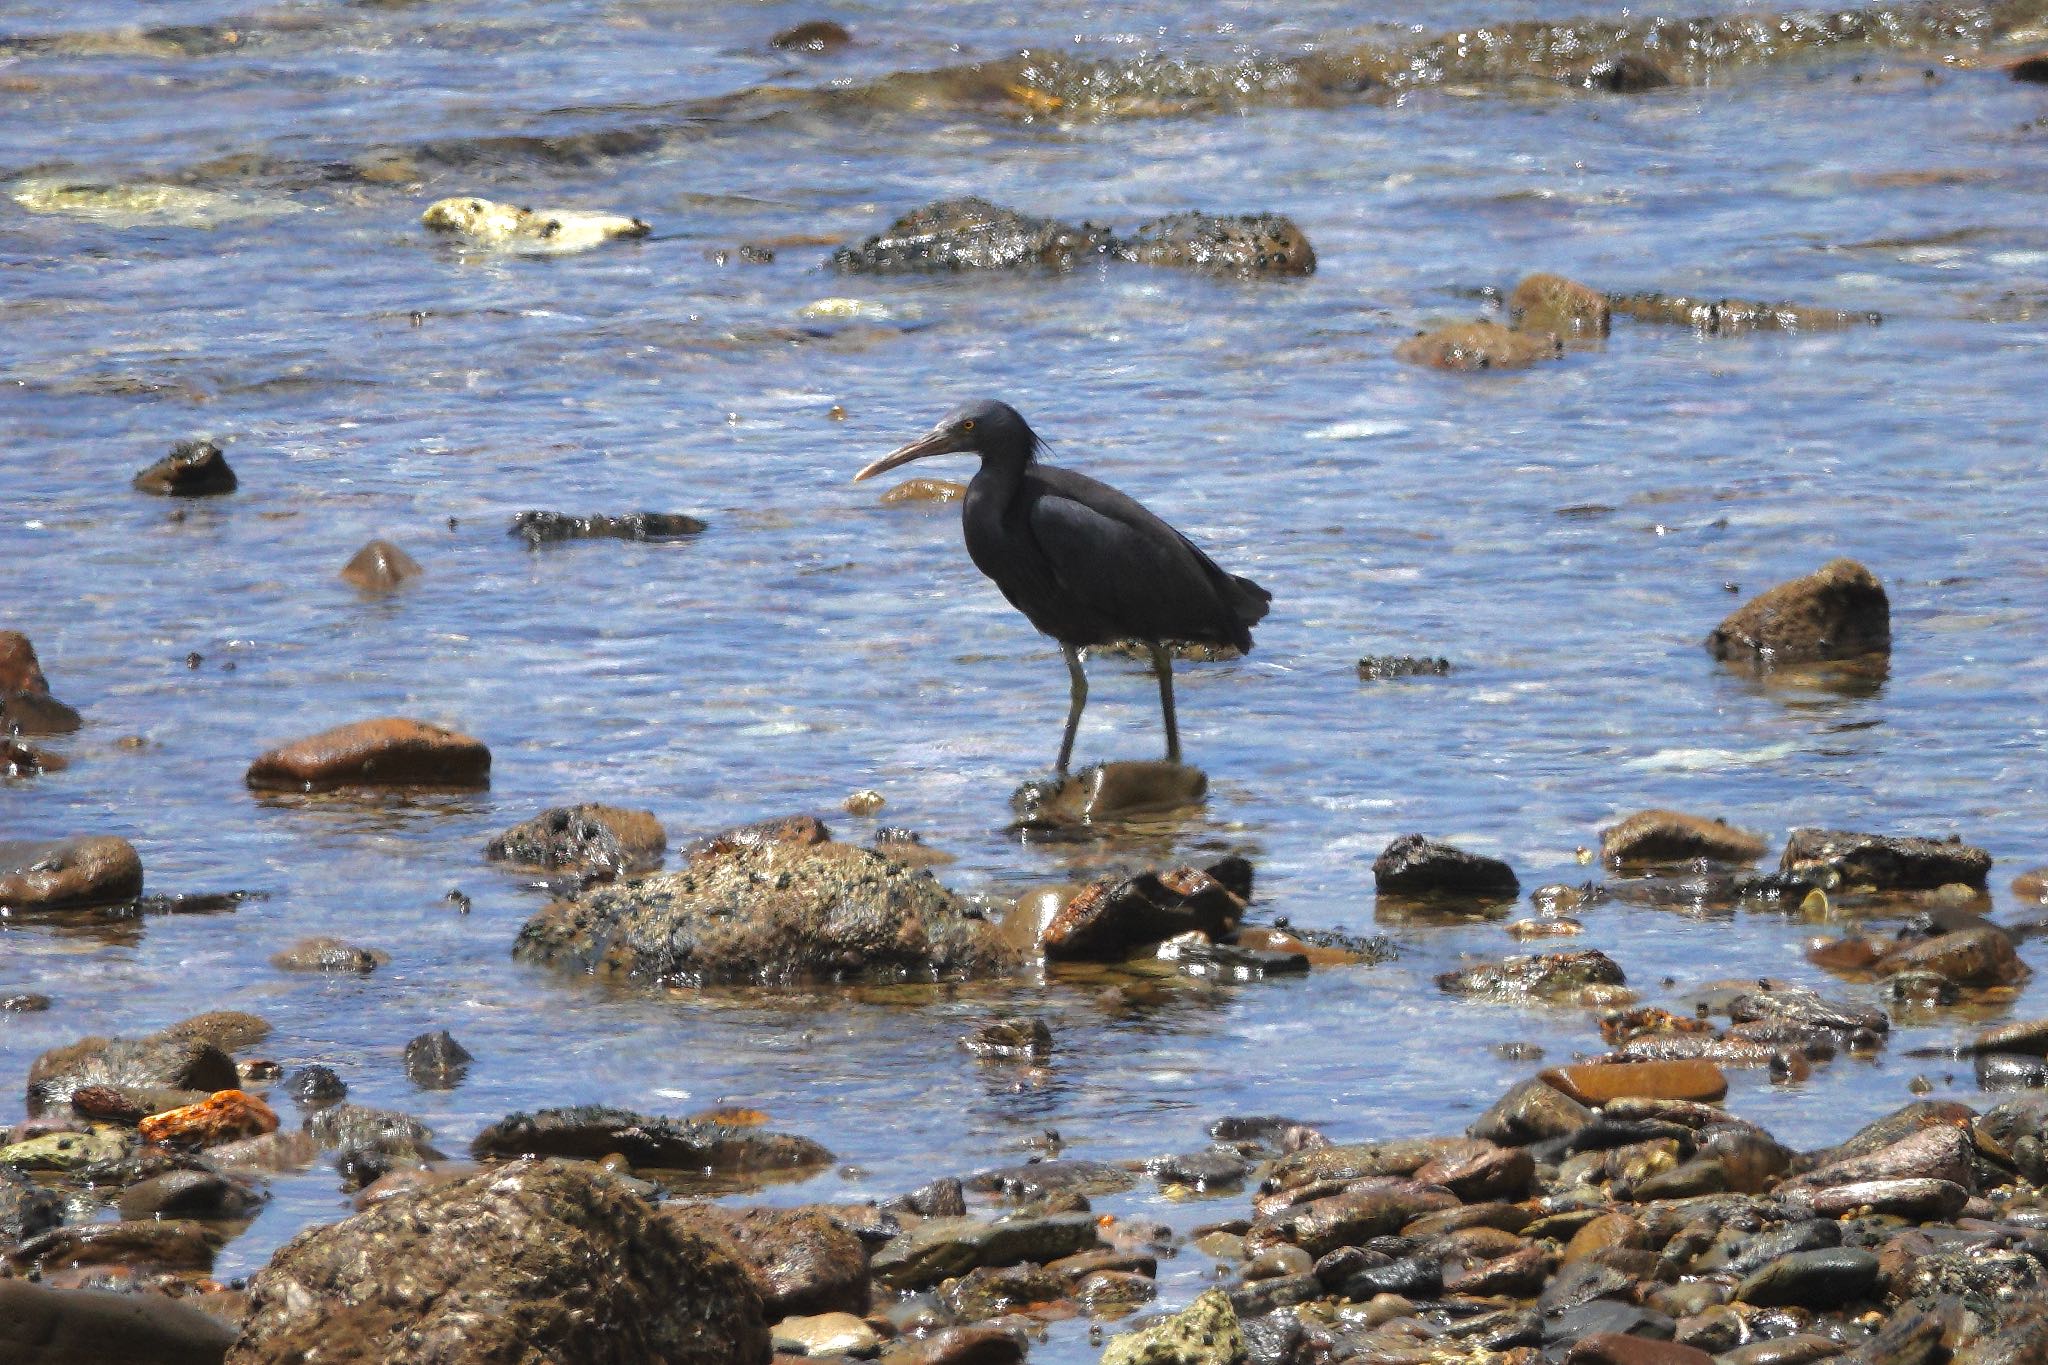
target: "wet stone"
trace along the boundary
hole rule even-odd
[[[61,755],[11,738],[0,738],[0,778],[29,778],[52,772],[63,771],[69,764]]]
[[[875,1282],[892,1289],[920,1289],[982,1265],[1003,1266],[1028,1261],[1043,1263],[1099,1246],[1098,1228],[1093,1215],[1084,1212],[1043,1216],[1024,1215],[992,1222],[968,1218],[936,1218],[908,1230],[874,1251],[869,1268]]]
[[[665,831],[651,811],[589,803],[551,808],[493,838],[485,847],[485,858],[543,870],[568,870],[612,876],[645,871],[660,866],[668,846]]]
[[[966,484],[955,480],[920,477],[906,480],[890,488],[881,495],[880,502],[885,505],[924,504],[943,504],[957,502],[966,495]]]
[[[854,981],[927,981],[1005,975],[1021,965],[1022,953],[973,907],[952,895],[925,870],[908,867],[876,852],[843,844],[739,843],[723,837],[694,855],[684,869],[600,889],[542,908],[521,930],[514,952],[521,959],[602,976],[688,985]]]
[[[18,1271],[50,1272],[84,1266],[144,1266],[166,1270],[208,1271],[212,1268],[216,1252],[224,1239],[218,1232],[195,1220],[148,1220],[74,1224],[56,1228],[21,1243],[5,1256],[6,1263]]]
[[[233,1088],[218,1091],[198,1103],[182,1106],[145,1117],[138,1124],[138,1133],[145,1141],[178,1147],[204,1147],[266,1134],[278,1128],[278,1117],[262,1100]]]
[[[113,836],[87,836],[48,841],[0,841],[0,905],[20,911],[52,910],[109,905],[131,900],[142,894],[143,868],[138,853],[127,840]]]
[[[1631,94],[1666,88],[1673,83],[1670,75],[1660,66],[1646,58],[1632,54],[1619,54],[1593,62],[1574,74],[1571,82],[1587,89],[1616,94]]]
[[[1756,1021],[1773,1021],[1851,1033],[1861,1030],[1882,1034],[1890,1031],[1891,1019],[1881,1008],[1831,1001],[1812,991],[1799,988],[1775,987],[1736,995],[1728,1004],[1729,1017],[1737,1023]]]
[[[1903,945],[1881,956],[1873,968],[1879,975],[1888,977],[1910,972],[1931,972],[1964,987],[2011,986],[2029,977],[2031,971],[2019,957],[2010,939],[2002,930],[1988,926],[1959,931]]]
[[[1518,897],[1520,885],[1511,868],[1501,860],[1474,854],[1412,834],[1395,839],[1377,856],[1372,869],[1378,893],[1391,896]]]
[[[1411,678],[1448,676],[1453,670],[1448,659],[1440,657],[1396,656],[1395,655],[1362,657],[1355,666],[1361,681],[1382,681]]]
[[[1849,1248],[1823,1248],[1789,1253],[1775,1259],[1743,1278],[1735,1293],[1739,1300],[1761,1307],[1789,1305],[1827,1310],[1871,1298],[1877,1288],[1879,1260],[1872,1252]]]
[[[40,696],[49,694],[48,683],[30,638],[21,632],[0,629],[0,693],[25,692]]]
[[[669,541],[696,535],[706,530],[706,523],[688,514],[645,512],[617,515],[597,514],[580,516],[550,511],[530,510],[514,514],[508,534],[524,541],[531,547],[573,540],[606,539],[647,542]]]
[[[388,954],[328,936],[315,936],[302,939],[270,957],[270,965],[279,971],[321,973],[368,974],[390,961]]]
[[[1614,312],[1645,322],[1687,326],[1706,336],[1736,336],[1765,330],[1793,333],[1840,330],[1882,324],[1882,314],[1868,310],[1837,310],[1783,302],[1774,303],[1733,299],[1706,300],[1684,295],[1646,292],[1608,296]]]
[[[1886,1215],[1905,1218],[1915,1222],[1950,1221],[1961,1214],[1970,1194],[1963,1186],[1946,1180],[1921,1178],[1864,1181],[1832,1186],[1813,1195],[1814,1212],[1824,1217]]]
[[[301,1106],[320,1106],[338,1102],[346,1097],[348,1090],[341,1077],[331,1068],[316,1063],[296,1070],[285,1078],[283,1089]]]
[[[870,1302],[867,1249],[861,1238],[820,1208],[734,1208],[704,1204],[668,1204],[659,1209],[660,1218],[719,1247],[745,1270],[771,1320],[789,1315],[868,1312]]]
[[[1997,1053],[1980,1053],[1974,1058],[1973,1069],[1979,1088],[1985,1090],[2048,1089],[2048,1059],[2033,1055]]]
[[[962,1044],[972,1055],[983,1060],[1000,1061],[1018,1060],[1039,1061],[1050,1055],[1053,1047],[1053,1037],[1050,1029],[1042,1019],[1015,1017],[995,1020],[981,1026],[962,1040]]]
[[[1407,363],[1450,371],[1494,371],[1519,369],[1563,355],[1563,342],[1551,334],[1534,335],[1510,329],[1492,321],[1475,321],[1448,325],[1410,337],[1395,348],[1396,358]]]
[[[1801,827],[1791,832],[1781,860],[1781,871],[1813,879],[1831,873],[1844,887],[1869,886],[1881,891],[1929,890],[1953,883],[1982,889],[1987,883],[1992,859],[1985,850],[1953,839],[1901,837]]]
[[[830,1163],[831,1153],[808,1138],[716,1122],[650,1116],[608,1106],[579,1106],[513,1114],[485,1128],[471,1143],[471,1153],[478,1159],[527,1155],[550,1156],[595,1161],[616,1152],[635,1167],[742,1172],[808,1168]]]
[[[1444,1188],[1398,1177],[1370,1177],[1354,1182],[1342,1192],[1294,1206],[1255,1220],[1246,1236],[1247,1247],[1253,1251],[1284,1241],[1318,1257],[1341,1246],[1356,1246],[1371,1238],[1397,1233],[1403,1226],[1426,1214],[1458,1206],[1459,1198]]]
[[[89,1038],[45,1052],[31,1065],[28,1078],[28,1107],[32,1114],[69,1105],[74,1092],[83,1087],[159,1088],[210,1093],[237,1088],[240,1077],[233,1061],[223,1050],[201,1039],[158,1034],[141,1039]]]
[[[531,209],[472,196],[456,196],[434,201],[421,215],[421,224],[430,230],[460,237],[473,246],[518,252],[550,254],[583,251],[610,241],[647,237],[652,229],[646,221],[625,215],[560,208]]]
[[[1787,665],[1842,659],[1890,651],[1889,599],[1882,585],[1866,567],[1850,559],[1836,559],[1807,577],[1779,584],[1737,608],[1707,637],[1706,648],[1715,658],[1761,671]]]
[[[1045,267],[1068,270],[1086,259],[1108,254],[1112,240],[1109,230],[1086,224],[1077,226],[1022,214],[976,197],[936,202],[903,215],[880,234],[834,252],[829,264],[845,273],[886,274],[997,270]]]
[[[0,1279],[0,1359],[43,1365],[218,1365],[237,1334],[234,1325],[201,1309],[159,1294],[87,1289],[54,1288],[17,1279]]]
[[[417,1087],[432,1090],[452,1089],[466,1077],[473,1055],[445,1030],[420,1034],[408,1042],[403,1056],[406,1074]]]
[[[261,1016],[239,1010],[215,1010],[188,1017],[163,1029],[158,1036],[171,1039],[190,1038],[210,1043],[224,1051],[231,1052],[251,1047],[266,1040],[272,1033],[272,1025]]]
[[[852,42],[852,35],[843,25],[827,20],[809,20],[779,31],[769,39],[769,45],[779,50],[818,54],[835,52]]]
[[[385,717],[339,726],[276,748],[260,756],[247,771],[246,782],[251,788],[306,791],[339,786],[410,786],[468,788],[488,786],[491,756],[483,742],[438,725],[401,717]]]
[[[96,1126],[85,1132],[67,1132],[44,1133],[0,1148],[0,1165],[16,1172],[48,1172],[75,1173],[112,1167],[131,1154],[136,1140],[133,1134],[114,1127]]]
[[[1451,993],[1498,1001],[1570,999],[1592,986],[1618,986],[1626,983],[1621,968],[1599,950],[1590,949],[1581,951],[1509,957],[1442,974],[1436,979],[1440,988]]]
[[[1103,1352],[1099,1365],[1238,1365],[1246,1359],[1249,1352],[1229,1296],[1213,1288],[1200,1295],[1184,1310],[1138,1331],[1112,1338]]]
[[[1119,258],[1140,263],[1235,275],[1306,275],[1314,272],[1316,256],[1305,234],[1289,219],[1276,215],[1225,217],[1193,212],[1172,215],[1143,224],[1127,237],[1119,237],[1111,250]]]
[[[1126,1166],[1100,1161],[1070,1159],[1034,1162],[982,1171],[968,1177],[963,1183],[968,1190],[1019,1203],[1041,1203],[1059,1196],[1079,1195],[1083,1197],[1119,1193],[1135,1187],[1138,1176]]]
[[[1226,1149],[1211,1148],[1200,1151],[1156,1158],[1147,1163],[1147,1168],[1161,1185],[1176,1185],[1200,1191],[1237,1188],[1250,1172],[1250,1164],[1234,1152]]]
[[[52,697],[26,692],[0,693],[0,733],[15,735],[46,736],[69,734],[81,728],[82,718],[75,709]]]
[[[128,1187],[120,1196],[116,1207],[124,1220],[168,1219],[233,1220],[249,1216],[264,1203],[266,1196],[256,1187],[209,1171],[179,1170],[156,1176]]]
[[[374,538],[355,553],[340,571],[340,578],[367,594],[392,592],[423,573],[422,567],[406,551],[391,542]]]
[[[1246,903],[1206,873],[1190,866],[1161,873],[1143,873],[1130,877],[1113,876],[1099,880],[1075,895],[1056,913],[1041,934],[1041,946],[1050,961],[1119,961],[1143,949],[1191,931],[1213,939],[1236,928]]]
[[[1763,838],[1720,821],[1662,809],[1642,810],[1600,831],[1602,857],[1613,864],[1668,863],[1705,859],[1728,863],[1749,863],[1762,856],[1766,848]]]
[[[1091,766],[1074,774],[1044,782],[1026,783],[1013,794],[1011,806],[1025,827],[1058,827],[1115,821],[1145,814],[1161,814],[1201,804],[1207,790],[1207,777],[1199,768],[1160,761],[1117,761]]]
[[[399,1360],[660,1360],[669,1365],[766,1365],[771,1353],[760,1299],[741,1268],[719,1249],[667,1223],[628,1186],[588,1165],[541,1160],[498,1167],[412,1196],[389,1199],[347,1220],[303,1233],[279,1250],[250,1284],[251,1313],[228,1360],[233,1365],[277,1365],[309,1356],[356,1365]]]
[[[1610,330],[1611,309],[1604,294],[1580,283],[1554,274],[1538,273],[1527,276],[1517,284],[1508,299],[1508,312],[1515,328],[1532,334],[1553,334],[1568,341],[1605,338]]]
[[[1717,1101],[1726,1095],[1728,1081],[1717,1066],[1707,1061],[1677,1060],[1611,1064],[1589,1063],[1556,1068],[1543,1073],[1541,1078],[1585,1105],[1599,1105],[1624,1097],[1700,1101]]]
[[[0,1246],[13,1245],[59,1226],[65,1219],[65,1201],[60,1194],[28,1179],[17,1168],[0,1157]]]
[[[1589,1108],[1542,1081],[1531,1078],[1515,1085],[1469,1127],[1470,1136],[1505,1145],[1522,1145],[1572,1135],[1592,1121],[1593,1115]]]
[[[19,1014],[47,1012],[51,1007],[53,1002],[49,996],[33,992],[21,992],[0,997],[0,1013]]]
[[[218,495],[235,491],[238,480],[219,447],[210,441],[194,440],[177,443],[169,454],[134,477],[133,486],[136,490],[161,496],[198,497]]]

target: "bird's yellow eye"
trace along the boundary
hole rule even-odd
[[[975,423],[973,419],[963,419],[959,426],[963,432],[974,430]]]

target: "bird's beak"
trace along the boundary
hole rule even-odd
[[[951,430],[943,427],[905,445],[861,469],[854,477],[852,481],[862,481],[896,468],[906,463],[929,456],[960,452],[965,449]]]

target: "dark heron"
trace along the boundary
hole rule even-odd
[[[920,458],[951,453],[976,453],[982,465],[968,486],[962,516],[966,546],[975,564],[1038,630],[1059,642],[1069,670],[1072,694],[1056,770],[1066,774],[1088,689],[1079,650],[1128,639],[1146,644],[1159,685],[1169,763],[1180,762],[1169,645],[1178,642],[1226,645],[1248,652],[1253,644],[1249,627],[1265,617],[1272,595],[1250,580],[1226,573],[1181,534],[1131,498],[1085,475],[1036,462],[1041,441],[1017,411],[1001,402],[983,400],[959,408],[927,434],[865,467],[854,478],[861,481]]]

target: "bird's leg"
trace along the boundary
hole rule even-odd
[[[1061,647],[1070,675],[1070,708],[1065,727],[1056,769],[1058,775],[1064,777],[1067,773],[1081,715],[1086,702],[1088,689],[1078,647],[1062,643]]]
[[[1166,761],[1177,766],[1181,762],[1171,671],[1171,654],[1165,645],[1153,642],[1150,646],[1153,668],[1159,683],[1167,746]]]

